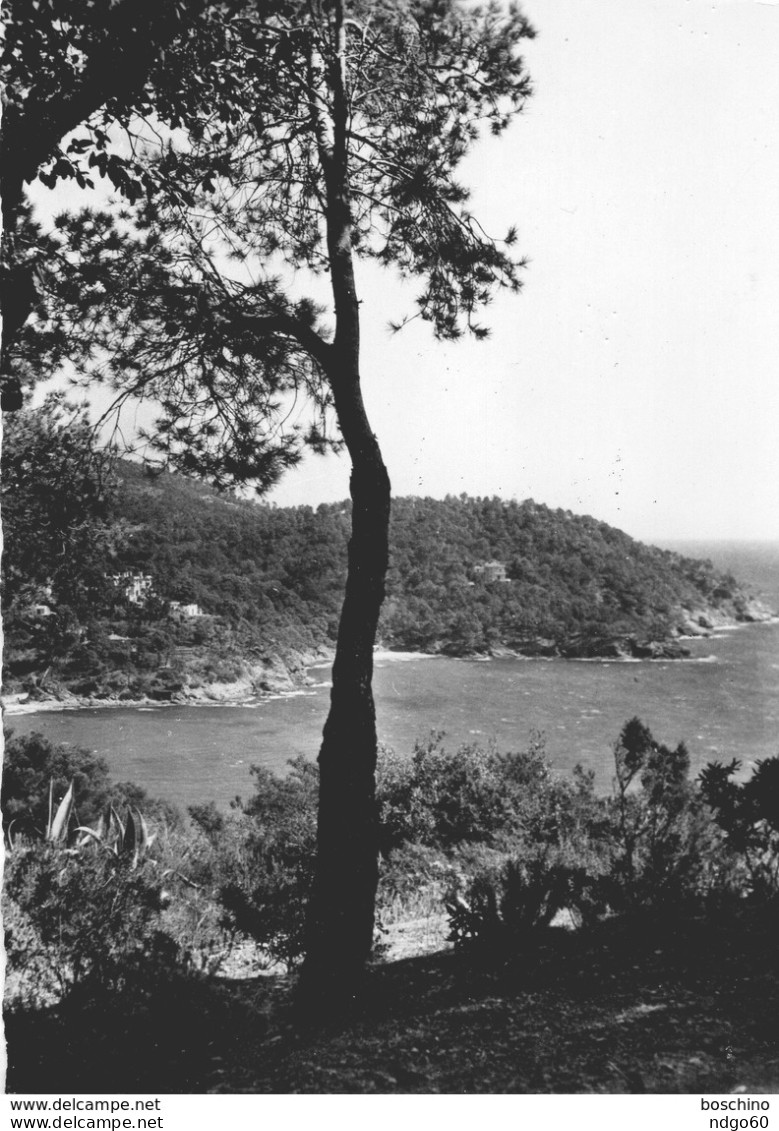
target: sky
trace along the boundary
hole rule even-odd
[[[521,296],[502,296],[489,310],[490,341],[440,345],[419,322],[392,336],[386,324],[410,309],[413,296],[378,268],[361,270],[363,377],[367,408],[397,495],[501,495],[593,515],[642,539],[779,539],[779,380],[779,5],[751,0],[527,0],[522,7],[539,32],[524,52],[536,92],[507,134],[478,146],[465,171],[479,219],[495,235],[517,223],[520,251],[531,259]],[[310,457],[269,496],[280,505],[339,500],[348,493],[348,461]]]
[[[645,541],[730,539],[779,540],[779,380],[779,0],[526,0],[522,7],[539,33],[524,49],[536,93],[504,137],[479,144],[460,177],[473,189],[473,210],[488,231],[499,236],[516,223],[519,252],[530,259],[520,296],[501,295],[486,314],[492,333],[487,343],[436,344],[428,327],[416,321],[394,336],[387,323],[413,311],[413,294],[376,265],[360,265],[364,396],[397,495],[491,495],[535,501],[604,520]],[[348,496],[348,457],[309,457],[268,496],[279,505],[316,504]]]

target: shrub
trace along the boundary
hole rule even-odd
[[[577,767],[572,781],[552,776],[537,748],[524,755],[495,755],[490,770],[498,779],[509,817],[463,846],[446,845],[455,878],[447,902],[452,938],[458,945],[470,939],[494,938],[503,933],[527,933],[550,924],[560,911],[567,910],[575,923],[587,925],[613,913],[652,913],[700,910],[739,888],[733,852],[742,852],[751,892],[776,893],[779,883],[779,758],[759,767],[752,779],[742,787],[730,780],[737,766],[707,768],[699,791],[689,780],[689,756],[683,742],[674,749],[657,742],[639,719],[632,719],[624,726],[614,750],[616,776],[611,798],[595,797],[592,775]],[[427,807],[427,829],[438,835],[434,807]],[[455,787],[447,804],[457,807],[457,778],[443,779]],[[706,803],[713,809],[730,845],[711,819]],[[414,783],[407,795],[424,810],[424,798],[414,798]]]
[[[553,775],[544,756],[542,738],[536,737],[528,751],[503,754],[492,748],[465,746],[448,756],[437,733],[417,746],[410,762],[383,750],[379,762],[379,797],[384,863],[380,888],[381,913],[399,902],[409,902],[414,884],[431,898],[435,893],[446,902],[453,938],[459,942],[505,929],[528,930],[549,921],[565,905],[580,922],[589,922],[605,913],[606,878],[611,864],[610,824],[604,801],[595,796],[592,774],[577,768],[571,781]]]
[[[251,767],[257,791],[246,804],[237,803],[234,812],[214,838],[213,882],[230,925],[254,939],[270,958],[292,968],[301,961],[304,951],[305,908],[313,877],[316,836],[316,811],[318,788],[318,767],[300,758],[291,762],[291,773],[281,779],[263,767]]]
[[[111,785],[108,800],[117,810],[131,809],[141,812],[146,819],[154,822],[157,828],[175,829],[182,827],[182,814],[176,805],[164,799],[151,797],[144,788],[133,782],[121,782]]]
[[[182,964],[189,972],[216,974],[227,960],[235,947],[237,935],[234,925],[226,921],[225,913],[217,898],[217,845],[197,824],[186,826],[165,827],[159,831],[153,851],[165,883],[165,905],[161,919],[162,927],[176,942]],[[214,808],[221,820],[220,830],[229,830],[230,818],[226,818]]]
[[[225,820],[224,816],[213,801],[201,804],[189,806],[187,811],[194,825],[213,843],[224,828]]]
[[[133,868],[130,856],[117,856],[101,850],[81,853],[65,851],[49,843],[31,842],[7,855],[5,872],[6,942],[9,973],[24,981],[34,977],[36,994],[56,993],[59,997],[88,986],[91,992],[116,989],[156,965],[168,966],[175,960],[176,946],[160,930],[160,914],[163,904],[160,876],[152,861]]]
[[[779,893],[779,756],[756,762],[751,778],[740,784],[733,780],[741,765],[736,759],[727,765],[712,762],[702,770],[699,781],[702,798],[711,810],[718,827],[722,830],[727,847],[740,863],[742,886],[747,893],[760,900],[774,900]]]
[[[377,796],[380,816],[382,853],[386,855],[401,844],[414,843],[449,850],[462,843],[491,843],[496,837],[514,833],[531,819],[531,814],[552,779],[538,743],[528,753],[501,755],[492,746],[485,750],[475,745],[463,745],[454,753],[447,752],[442,745],[443,735],[434,731],[425,742],[417,742],[411,759],[404,759],[385,749],[380,754],[377,777]]]
[[[481,846],[475,846],[458,860],[458,867],[453,868],[444,904],[449,922],[449,939],[458,947],[468,943],[493,943],[504,933],[499,911],[501,876],[507,862],[507,853]]]
[[[167,871],[148,855],[154,838],[135,802],[151,808],[168,820],[168,828],[174,827],[178,815],[171,805],[150,802],[143,790],[133,784],[111,785],[104,761],[86,750],[52,744],[38,734],[9,743],[11,772],[4,782],[8,841],[3,898],[10,983],[16,996],[32,996],[36,1003],[80,991],[91,993],[120,988],[131,979],[149,985],[149,977],[180,962],[179,948],[163,928],[161,913],[167,901],[161,886]],[[45,771],[51,771],[46,798],[41,797]],[[74,776],[65,790],[63,781],[68,773]],[[92,817],[87,826],[83,813]]]
[[[616,772],[614,793],[610,804],[615,855],[612,873],[616,909],[655,909],[700,903],[710,891],[716,877],[712,865],[721,843],[707,816],[699,794],[688,780],[689,755],[683,743],[672,749],[655,741],[649,729],[636,718],[625,724],[614,750]]]
[[[392,851],[381,865],[377,897],[377,911],[379,920],[384,924],[400,921],[406,918],[420,918],[442,910],[445,895],[452,886],[454,867],[449,856],[440,850],[417,844],[405,844]]]
[[[568,912],[571,925],[591,925],[609,912],[609,856],[597,842],[588,845],[563,841],[559,843],[518,841],[512,846],[507,844],[503,849],[469,846],[457,853],[453,863],[453,880],[445,901],[450,929],[450,939],[457,946],[474,941],[493,943],[502,937],[520,938],[551,925],[560,912]]]

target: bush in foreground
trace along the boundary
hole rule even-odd
[[[104,851],[69,852],[47,842],[31,842],[8,854],[5,873],[6,951],[9,971],[23,976],[22,996],[61,997],[79,990],[97,995],[117,990],[142,974],[145,979],[153,967],[167,968],[176,961],[176,944],[161,930],[162,884],[152,861],[134,868],[130,857],[120,857]]]
[[[290,763],[290,773],[282,779],[263,767],[251,767],[256,791],[246,803],[237,800],[230,815],[224,818],[211,805],[191,808],[190,815],[211,848],[201,856],[203,882],[210,886],[225,913],[223,921],[231,929],[251,937],[271,960],[292,969],[302,960],[304,949],[305,907],[313,878],[318,787],[318,768],[301,758]]]
[[[710,766],[693,783],[686,748],[663,746],[636,718],[625,725],[614,748],[615,786],[607,798],[595,794],[592,774],[579,769],[567,780],[551,772],[538,740],[526,752],[504,754],[470,745],[448,754],[439,734],[417,745],[410,760],[383,750],[378,767],[378,798],[382,852],[377,918],[385,924],[447,909],[454,943],[524,938],[545,929],[564,912],[570,924],[587,927],[611,916],[663,918],[756,902],[772,906],[779,894],[779,758],[760,763],[748,782],[734,781],[736,766]],[[119,986],[136,972],[174,965],[181,971],[216,972],[238,939],[251,938],[265,960],[294,969],[303,956],[305,909],[314,871],[318,768],[300,758],[283,778],[255,766],[253,795],[223,814],[213,804],[192,807],[187,827],[158,821],[154,854],[130,863],[109,851],[108,841],[71,832],[59,845],[17,837],[7,865],[5,899],[10,970],[36,969],[52,994],[70,993],[82,985]],[[13,749],[11,787],[3,796],[9,813],[27,797],[41,821],[43,780],[37,757],[50,768],[78,769],[89,804],[115,794],[103,764],[33,736]]]

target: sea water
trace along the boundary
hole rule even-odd
[[[536,735],[542,733],[550,763],[565,774],[579,762],[595,771],[597,787],[608,790],[613,770],[613,747],[623,723],[637,715],[659,740],[671,746],[683,740],[690,751],[694,773],[711,760],[749,762],[779,753],[779,622],[721,631],[709,638],[687,641],[693,655],[686,661],[577,661],[533,659],[471,660],[377,656],[374,682],[380,740],[406,754],[432,731],[443,731],[445,747],[494,741],[503,750],[525,750]],[[251,764],[283,771],[290,757],[315,758],[329,703],[329,671],[320,669],[311,672],[315,684],[300,695],[262,700],[246,706],[177,705],[49,711],[9,717],[6,722],[20,734],[38,730],[51,739],[85,746],[104,755],[116,781],[134,781],[154,795],[185,805],[213,799],[221,805],[252,792]]]

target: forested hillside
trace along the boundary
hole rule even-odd
[[[8,566],[6,686],[38,695],[56,691],[100,698],[174,697],[223,683],[238,693],[284,688],[303,676],[303,668],[333,645],[344,582],[349,503],[284,509],[218,493],[202,483],[166,473],[150,474],[137,464],[122,461],[115,470],[116,482],[83,537],[92,582],[79,599],[73,576],[77,545],[69,551],[68,587],[58,586],[59,570],[41,553],[34,508],[26,507]],[[442,652],[449,655],[498,654],[681,656],[680,634],[705,631],[717,622],[753,619],[762,613],[732,577],[719,573],[709,564],[643,545],[603,523],[533,503],[461,497],[444,499],[400,498],[393,502],[391,565],[379,639],[385,648]],[[145,578],[139,594],[131,582]],[[32,562],[25,585],[17,583]]]
[[[386,637],[390,643],[462,654],[505,646],[521,651],[568,655],[604,654],[619,647],[640,648],[650,642],[666,642],[678,634],[708,628],[720,617],[747,619],[754,614],[734,578],[716,572],[709,562],[694,561],[639,543],[607,524],[534,503],[460,497],[439,501],[428,499],[399,499],[394,505],[392,565],[384,620]]]
[[[606,524],[527,501],[521,503],[463,497],[445,499],[399,498],[393,504],[391,564],[381,630],[381,641],[388,647],[468,654],[504,646],[532,649],[541,638],[562,652],[592,648],[612,637],[665,640],[717,617],[750,618],[748,599],[733,577],[720,574],[709,564],[643,545]],[[345,549],[349,523],[349,503],[283,509],[221,497],[200,484],[170,475],[149,479],[135,465],[125,464],[118,510],[134,529],[125,558],[128,567],[153,574],[160,597],[194,602],[235,625],[243,621],[275,631],[290,627],[310,633],[311,645],[332,638],[343,587]]]

